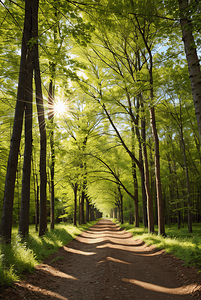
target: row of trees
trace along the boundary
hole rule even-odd
[[[36,225],[39,219],[39,235],[44,234],[47,229],[47,217],[50,211],[51,229],[59,215],[76,223],[78,212],[80,224],[92,218],[94,209],[109,215],[111,208],[118,209],[118,216],[122,223],[129,212],[134,212],[135,227],[142,221],[149,232],[154,232],[154,224],[158,224],[158,233],[165,235],[165,222],[177,221],[180,228],[181,220],[188,222],[188,230],[192,233],[192,221],[200,221],[200,106],[200,74],[199,58],[196,51],[200,41],[199,36],[200,10],[198,1],[144,1],[93,1],[83,2],[57,1],[43,2],[26,0],[25,4],[19,0],[15,3],[8,1],[2,2],[2,11],[8,12],[2,17],[1,26],[5,31],[9,24],[13,31],[17,29],[14,40],[9,39],[9,43],[15,51],[11,53],[7,44],[1,49],[2,57],[5,61],[5,79],[2,83],[1,99],[2,129],[1,143],[2,161],[2,174],[6,181],[1,183],[1,193],[4,192],[1,226],[1,236],[8,241],[11,237],[12,221],[13,215],[19,217],[19,231],[23,236],[28,233],[29,215],[36,215]],[[19,49],[20,29],[24,21],[19,78],[17,85],[17,75],[10,72],[11,67],[16,70],[19,63]],[[64,99],[65,107],[62,114],[56,111],[57,97]],[[17,95],[14,122],[12,121],[13,101],[17,86]],[[8,140],[11,136],[11,143],[7,167],[4,159],[8,157]],[[35,91],[37,111],[32,106],[33,93]],[[39,130],[36,130],[36,113],[38,117]],[[2,36],[6,38],[6,32],[1,31]],[[11,81],[16,83],[9,87]],[[24,118],[24,135],[22,135]],[[46,194],[48,184],[50,191]]]

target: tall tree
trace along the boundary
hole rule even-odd
[[[6,179],[5,184],[3,211],[1,223],[1,236],[7,241],[5,242],[10,242],[12,225],[13,209],[14,192],[17,167],[19,150],[22,130],[24,110],[25,108],[25,99],[27,75],[27,61],[29,48],[28,43],[31,37],[32,23],[32,4],[30,0],[25,0],[25,10],[24,25],[22,41],[21,52],[21,58],[18,85],[17,99],[15,111],[15,115],[12,135],[10,147],[10,152],[8,162]]]
[[[39,61],[38,40],[38,8],[39,0],[32,1],[33,17],[32,23],[33,21],[33,36],[34,58],[33,56],[35,75],[35,80],[36,100],[38,116],[39,127],[40,133],[40,209],[39,230],[39,236],[43,235],[47,229],[47,205],[46,186],[47,182],[46,165],[46,129],[44,111],[41,80]]]
[[[25,137],[24,158],[23,171],[22,186],[21,201],[21,205],[19,225],[19,233],[24,237],[29,231],[29,217],[30,195],[30,187],[31,169],[32,147],[32,106],[33,90],[32,86],[33,82],[33,60],[32,62],[33,49],[31,49],[28,54],[27,63],[27,77],[26,81],[25,104]]]
[[[152,31],[157,29],[152,29],[152,24],[149,19],[147,20],[143,20],[141,23],[136,13],[135,12],[136,27],[139,31],[144,43],[145,48],[147,52],[149,59],[149,64],[147,61],[147,67],[149,72],[150,94],[150,115],[152,131],[153,138],[154,142],[155,158],[155,167],[156,185],[157,195],[158,217],[158,235],[165,235],[164,212],[163,202],[162,195],[161,178],[160,173],[160,161],[159,146],[159,142],[156,124],[155,110],[154,99],[154,92],[153,69],[153,57],[152,50],[153,40],[149,41],[150,35],[153,35]],[[143,53],[145,61],[147,60],[146,55]],[[134,8],[134,4],[131,0],[133,8]]]
[[[200,139],[201,141],[201,74],[200,65],[195,42],[193,35],[193,28],[191,20],[191,15],[190,10],[192,10],[192,3],[197,6],[199,1],[193,1],[183,0],[178,0],[179,5],[180,17],[180,22],[182,30],[182,38],[184,43],[187,62],[188,64],[189,75],[191,83],[191,86],[194,104],[196,117],[198,126],[198,130]]]

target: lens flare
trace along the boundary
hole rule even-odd
[[[60,101],[57,101],[54,105],[54,110],[56,114],[60,116],[64,114],[66,111],[66,104],[63,102],[59,100]]]

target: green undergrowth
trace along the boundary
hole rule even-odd
[[[148,246],[153,244],[159,249],[164,249],[168,253],[172,254],[176,257],[184,261],[184,265],[196,266],[201,270],[201,224],[193,224],[193,232],[189,235],[187,225],[179,230],[176,225],[171,225],[171,227],[166,226],[165,230],[167,237],[157,235],[157,226],[155,226],[156,234],[148,234],[146,230],[141,223],[139,228],[135,228],[134,225],[127,224],[121,224],[115,220],[114,220],[121,228],[127,231],[132,233],[135,239],[140,239],[144,241]]]
[[[0,288],[7,286],[12,285],[13,282],[22,278],[24,273],[34,271],[34,267],[55,252],[61,247],[66,244],[73,239],[83,231],[94,225],[98,220],[82,225],[74,226],[70,224],[63,223],[55,224],[55,229],[51,230],[49,227],[47,232],[44,236],[40,237],[38,236],[38,232],[36,232],[34,226],[30,226],[30,234],[23,239],[18,235],[18,228],[13,228],[12,232],[12,236],[11,245],[6,245],[0,242]]]

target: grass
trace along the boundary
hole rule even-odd
[[[33,272],[36,265],[41,263],[46,257],[48,257],[55,252],[61,247],[66,244],[73,239],[83,231],[94,225],[98,221],[94,221],[83,225],[79,225],[78,227],[68,224],[64,223],[56,224],[54,230],[50,230],[48,227],[48,232],[44,236],[40,237],[38,236],[38,232],[35,231],[35,226],[30,226],[30,233],[26,238],[22,240],[18,234],[18,228],[13,228],[12,232],[12,236],[11,245],[6,245],[0,242],[0,287],[11,286],[13,282],[18,280],[23,277],[24,272]],[[56,259],[62,259],[60,256]]]
[[[159,236],[156,234],[148,234],[146,230],[141,223],[139,228],[135,228],[134,225],[127,224],[122,224],[118,223],[120,227],[132,233],[135,239],[140,239],[144,241],[148,246],[153,244],[159,249],[164,249],[168,253],[172,254],[178,258],[182,259],[184,261],[184,265],[195,266],[201,269],[201,224],[193,224],[193,233],[189,234],[187,226],[178,230],[177,225],[171,225],[171,228],[166,227],[165,229],[167,237]],[[157,226],[155,226],[155,230],[157,230]],[[118,222],[115,220],[116,223]]]

